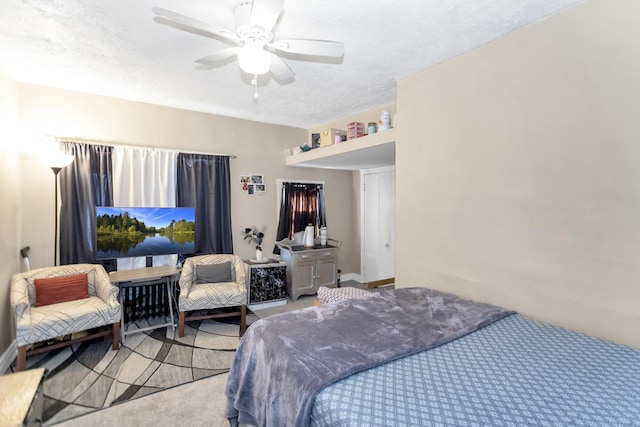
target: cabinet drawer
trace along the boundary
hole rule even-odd
[[[308,251],[300,253],[294,254],[294,262],[314,261],[318,260],[335,258],[336,254],[336,249],[319,249],[318,250]]]

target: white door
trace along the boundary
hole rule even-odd
[[[394,277],[394,243],[395,199],[395,168],[381,168],[362,171],[362,261],[362,269],[365,282],[369,282],[392,278]]]

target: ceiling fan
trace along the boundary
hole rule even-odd
[[[341,58],[345,55],[343,42],[309,39],[289,39],[275,40],[272,32],[277,20],[281,13],[284,0],[260,0],[246,1],[242,0],[234,9],[236,32],[221,28],[161,7],[153,7],[152,11],[159,16],[199,34],[229,43],[233,46],[196,60],[203,67],[209,67],[223,63],[236,55],[241,69],[254,77],[252,84],[256,84],[257,76],[270,72],[277,81],[284,82],[294,79],[295,73],[278,55],[290,54],[300,58],[311,57]]]

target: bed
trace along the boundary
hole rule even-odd
[[[232,425],[288,426],[538,426],[595,425],[640,426],[640,351],[527,319],[509,310],[462,299],[453,295],[424,288],[410,288],[384,292],[273,316],[254,323],[242,339],[229,375],[226,392],[228,398],[226,415]]]

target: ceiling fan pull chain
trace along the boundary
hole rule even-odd
[[[254,75],[254,77],[251,82],[254,86],[255,90],[254,95],[254,99],[256,99],[259,97],[257,81],[257,75]]]

